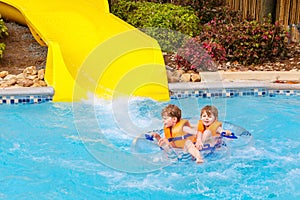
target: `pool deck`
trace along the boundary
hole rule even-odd
[[[276,89],[278,94],[284,93],[291,94],[300,95],[300,84],[274,83],[275,80],[294,81],[300,81],[300,71],[278,72],[279,71],[263,72],[256,72],[252,71],[242,72],[226,72],[220,71],[218,72],[209,72],[201,73],[201,82],[185,82],[169,83],[169,89],[171,93],[176,93],[181,95],[184,94],[188,94],[185,92],[197,91],[197,96],[200,90],[204,90],[205,96],[210,95],[210,90],[231,90],[231,91],[223,91],[222,96],[230,97],[231,96],[237,96],[234,94],[232,95],[233,88],[236,91],[240,89],[246,89],[258,92],[258,94],[265,94]],[[30,88],[8,88],[0,89],[0,104],[36,103],[51,101],[55,92],[53,87],[34,87]],[[263,89],[258,91],[257,88]]]
[[[54,88],[52,87],[23,87],[21,88],[10,88],[0,89],[0,96],[22,96],[39,95],[49,95],[53,96],[54,94]]]
[[[217,72],[209,72],[201,73],[201,82],[190,82],[182,83],[184,82],[174,83],[169,83],[169,90],[192,89],[203,89],[207,88],[214,89],[220,89],[224,88],[228,89],[235,88],[256,88],[279,89],[283,90],[287,89],[296,90],[300,90],[300,84],[275,83],[273,82],[277,80],[292,81],[300,81],[300,71],[296,71],[280,72],[276,71],[264,72],[263,71],[259,72],[255,71],[239,72],[226,72],[221,71]]]

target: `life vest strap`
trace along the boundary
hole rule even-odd
[[[193,136],[193,134],[187,134],[179,137],[169,138],[168,141],[171,142],[179,140],[183,140],[191,136]]]

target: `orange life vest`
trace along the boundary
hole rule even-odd
[[[198,131],[200,131],[202,133],[207,129],[211,131],[212,132],[212,136],[218,136],[221,134],[217,133],[217,129],[222,126],[222,123],[218,121],[213,122],[209,127],[205,128],[205,126],[203,124],[202,120],[199,120],[198,125]]]
[[[182,148],[184,147],[186,140],[191,140],[192,142],[196,142],[196,135],[187,134],[187,133],[183,131],[183,127],[186,126],[187,126],[191,127],[190,122],[189,124],[188,120],[181,119],[179,122],[178,121],[174,127],[164,127],[164,131],[165,137],[166,138],[168,139],[173,147]]]

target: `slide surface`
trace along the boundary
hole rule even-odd
[[[0,12],[3,18],[15,21],[28,26],[36,40],[42,45],[48,46],[48,50],[45,79],[48,84],[55,89],[54,101],[65,101],[69,102],[84,99],[91,95],[102,98],[110,99],[119,96],[139,96],[148,97],[157,100],[169,100],[169,95],[168,86],[163,56],[157,41],[124,22],[110,13],[109,10],[107,0],[47,0],[0,0]]]

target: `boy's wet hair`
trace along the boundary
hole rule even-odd
[[[179,120],[180,122],[181,116],[181,110],[178,106],[171,104],[168,105],[164,108],[163,109],[161,113],[162,116],[166,115],[170,117],[176,117],[178,122]]]
[[[209,117],[213,114],[215,117],[216,118],[218,118],[218,111],[216,107],[215,106],[207,105],[201,109],[201,111],[200,115],[201,117],[203,113],[206,112]]]

